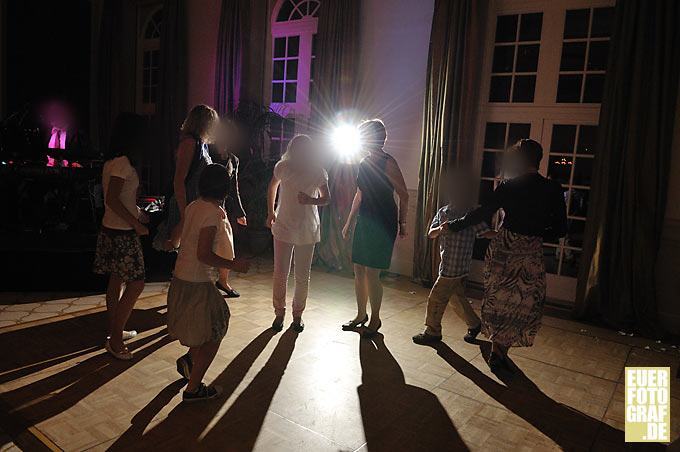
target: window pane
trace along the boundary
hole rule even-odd
[[[295,57],[299,55],[299,36],[292,36],[288,37],[288,43],[287,56],[290,57]]]
[[[590,47],[588,59],[588,63],[587,70],[606,70],[608,55],[609,45],[609,41],[595,41],[590,43]]]
[[[600,103],[602,100],[605,76],[602,74],[591,74],[586,76],[584,95],[583,102],[588,103]]]
[[[489,151],[483,153],[481,176],[484,177],[492,178],[500,176],[501,171],[502,167],[502,160],[503,152],[487,152]]]
[[[533,13],[531,14],[523,14],[521,17],[521,23],[520,28],[519,41],[540,41],[542,24],[543,13]]]
[[[569,183],[573,162],[571,157],[551,156],[549,158],[548,177],[559,182],[564,185],[568,185]]]
[[[278,37],[274,39],[274,57],[276,58],[285,57],[286,39],[285,37]]]
[[[536,80],[536,76],[532,75],[530,76],[515,76],[513,92],[513,102],[533,102],[534,98],[535,84]]]
[[[591,184],[593,162],[593,158],[578,158],[577,156],[575,164],[573,181],[573,185],[590,186]]]
[[[277,16],[277,21],[279,22],[283,22],[288,21],[291,13],[292,12],[295,5],[294,5],[293,1],[288,0],[284,2],[284,3],[281,7]]]
[[[558,268],[558,248],[545,246],[544,245],[543,250],[545,265],[545,269],[547,273],[553,274],[557,274]]]
[[[518,15],[506,15],[504,16],[498,16],[497,18],[496,37],[495,42],[514,42],[516,39],[517,29]]]
[[[569,208],[569,215],[574,216],[582,217],[586,217],[587,215],[589,196],[589,190],[579,189],[571,189],[571,196]]]
[[[149,67],[150,65],[150,56],[151,52],[149,51],[145,51],[143,54],[143,66],[145,67]]]
[[[487,202],[494,190],[494,182],[489,180],[481,180],[480,183],[479,202],[483,204]]]
[[[561,71],[580,71],[584,69],[586,49],[586,42],[565,42],[563,45],[560,68]]]
[[[286,66],[286,80],[297,80],[298,68],[298,60],[296,59],[291,59],[293,60],[288,60]]]
[[[273,72],[272,79],[275,80],[283,80],[284,76],[284,72],[285,60],[279,60],[273,62]]]
[[[539,53],[539,45],[518,45],[518,51],[516,67],[515,72],[536,72],[538,63]]]
[[[492,76],[491,81],[489,100],[491,102],[509,102],[510,98],[510,92],[512,76]]]
[[[583,243],[583,237],[585,226],[585,221],[581,220],[569,219],[568,222],[568,230],[567,235],[565,239],[565,245],[581,248]]]
[[[521,139],[530,137],[531,124],[515,123],[511,123],[509,126],[507,146],[511,146]]]
[[[588,9],[581,9],[577,10],[567,10],[565,20],[564,37],[565,39],[580,38],[586,38],[588,33],[590,10]]]
[[[286,83],[285,90],[285,102],[288,103],[295,103],[296,101],[296,94],[297,84],[295,83]]]
[[[291,118],[288,118],[284,120],[283,125],[283,134],[284,138],[289,139],[293,137],[295,133],[295,119]]]
[[[591,126],[581,125],[579,131],[579,135],[577,149],[577,153],[584,154],[592,154],[595,152],[595,148],[597,136],[597,126]]]
[[[553,125],[552,135],[550,152],[561,153],[573,153],[576,135],[576,125]]]
[[[506,123],[488,122],[486,125],[484,147],[487,149],[492,149],[503,150],[505,147],[505,143]]]
[[[580,101],[580,94],[583,75],[560,75],[558,83],[557,102],[560,103],[572,103]]]
[[[150,71],[151,79],[151,84],[156,85],[159,83],[159,79],[158,81],[159,76],[159,72],[160,72],[158,68],[155,68]]]
[[[515,46],[496,46],[494,49],[494,53],[492,67],[492,73],[507,73],[513,71],[514,56]]]
[[[578,272],[581,255],[581,251],[579,251],[568,249],[564,249],[562,258],[561,275],[565,276],[574,277],[578,277]]]
[[[292,20],[297,20],[302,19],[303,16],[302,15],[300,11],[301,10],[295,10],[290,18]]]
[[[272,86],[272,102],[280,103],[283,102],[283,83],[273,83]]]
[[[591,33],[591,37],[607,37],[611,36],[611,31],[613,20],[613,7],[606,7],[604,8],[595,8],[593,14],[593,20]]]

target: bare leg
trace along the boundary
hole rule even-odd
[[[113,329],[113,325],[115,317],[116,308],[120,299],[123,281],[118,275],[110,274],[106,295],[106,300],[108,323],[108,328],[107,335],[110,336]]]
[[[204,377],[218,350],[221,342],[221,341],[209,342],[198,347],[191,347],[190,352],[193,365],[191,372],[189,381],[186,388],[187,392],[193,392],[197,390]]]
[[[113,349],[117,351],[122,351],[125,347],[122,338],[123,329],[139,296],[144,288],[144,280],[128,282],[124,291],[115,309],[114,317],[111,329],[111,334],[110,343]]]
[[[370,268],[366,268],[368,289],[371,307],[371,318],[368,327],[374,330],[379,327],[380,317],[380,311],[383,294],[383,288],[380,279],[380,269]]]
[[[368,284],[366,271],[367,269],[364,265],[354,264],[355,284],[355,291],[357,303],[357,315],[354,321],[358,322],[363,320],[366,315],[366,311],[368,300]]]
[[[229,284],[229,278],[230,270],[225,268],[220,268],[219,271],[219,283],[224,287],[228,289],[232,289],[230,285]]]

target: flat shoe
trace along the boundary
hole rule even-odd
[[[182,397],[184,402],[192,402],[208,400],[218,397],[222,392],[222,388],[217,385],[206,386],[205,384],[201,383],[197,390],[193,392],[188,392],[185,390]]]
[[[421,333],[412,337],[413,343],[420,345],[427,345],[439,342],[442,340],[442,336],[437,336],[426,333]]]
[[[122,351],[119,352],[114,350],[111,345],[109,340],[107,339],[105,343],[105,348],[107,352],[116,358],[120,360],[129,360],[133,359],[133,354],[126,348]]]
[[[215,285],[221,291],[225,293],[225,297],[228,298],[236,298],[240,297],[240,293],[234,289],[232,288],[228,288],[224,286],[218,281],[217,281]]]

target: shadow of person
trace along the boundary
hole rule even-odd
[[[362,369],[362,385],[358,387],[361,412],[368,449],[373,452],[378,451],[449,451],[468,450],[444,408],[434,394],[422,388],[406,384],[403,371],[384,343],[383,336],[379,334],[371,340],[360,339],[360,361]]]
[[[0,362],[0,384],[6,383],[42,370],[102,348],[105,339],[108,320],[106,311],[101,311],[7,332],[0,334],[0,341],[3,345],[3,358]],[[165,326],[166,322],[165,313],[161,313],[165,306],[133,310],[127,325],[129,329],[135,329],[140,333]]]
[[[69,409],[96,390],[140,362],[154,352],[172,341],[167,335],[167,330],[163,330],[129,343],[129,349],[135,353],[133,359],[128,361],[117,360],[106,353],[100,353],[62,371],[13,390],[2,393],[0,398],[7,415],[9,426],[5,426],[11,436],[17,436],[26,429],[42,421],[53,417]]]
[[[624,432],[564,404],[555,401],[544,393],[512,362],[513,373],[505,372],[497,375],[505,385],[499,383],[482,372],[455,352],[446,343],[440,342],[431,346],[451,367],[474,383],[487,394],[510,411],[525,420],[565,450],[613,450],[620,449],[624,443]],[[490,352],[490,343],[484,342],[479,346],[485,358]],[[630,448],[638,448],[629,443]],[[648,450],[648,444],[643,449]]]
[[[228,399],[234,392],[258,357],[276,333],[269,329],[261,333],[238,354],[212,383],[223,388],[222,396],[213,400],[191,404],[180,403],[170,412],[168,416],[144,434],[141,434],[146,426],[142,422],[150,422],[155,415],[151,410],[159,410],[163,408],[162,400],[166,404],[173,398],[167,392],[159,399],[154,399],[142,410],[145,414],[137,418],[137,425],[133,425],[111,446],[110,450],[147,450],[151,448],[159,448],[163,450],[195,450],[203,447],[200,443],[213,422],[219,415]],[[229,445],[238,440],[241,431],[237,430],[228,437],[226,433],[216,440],[217,448],[223,450]],[[282,336],[267,364],[273,360],[274,355],[279,355],[282,345],[288,342],[291,335],[287,333]],[[232,410],[233,405],[217,424],[222,424]],[[248,388],[236,400],[242,399]],[[255,379],[266,369],[266,364]],[[259,388],[264,392],[265,388]]]

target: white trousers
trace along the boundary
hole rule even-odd
[[[274,264],[273,287],[273,305],[276,316],[284,316],[286,307],[286,296],[287,282],[290,271],[291,263],[294,257],[294,271],[295,287],[292,305],[294,317],[301,316],[305,308],[309,285],[311,266],[315,244],[303,245],[296,245],[278,240],[274,238]]]

